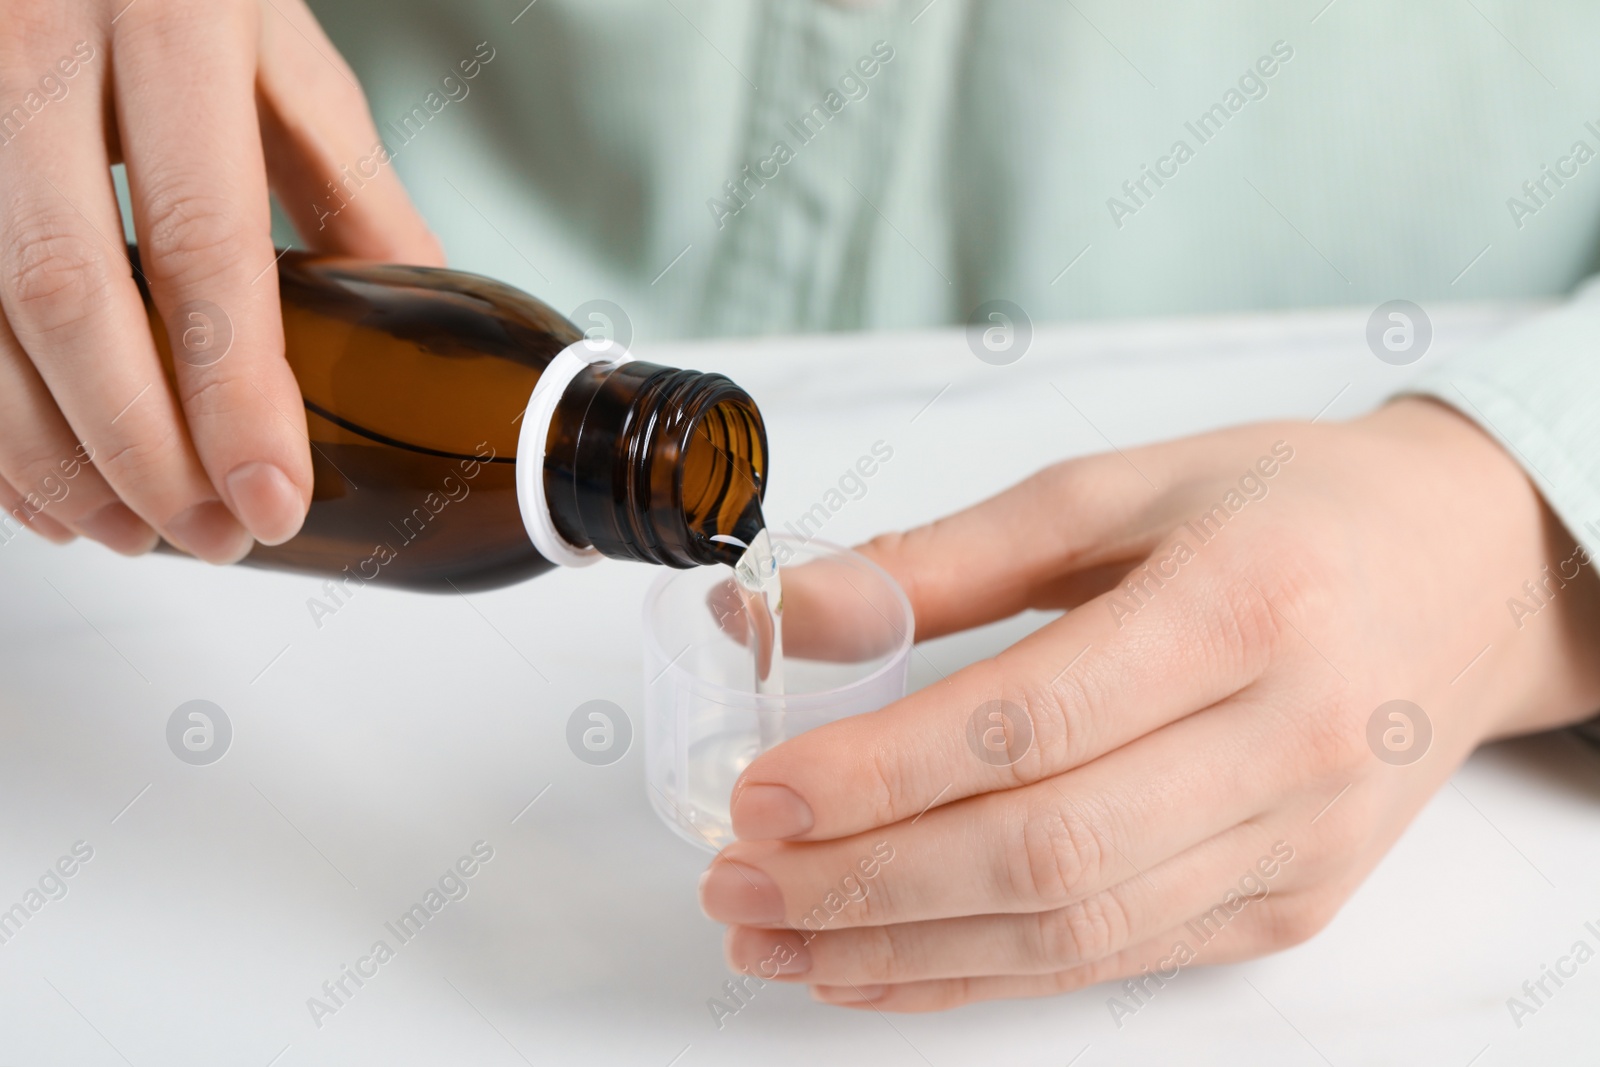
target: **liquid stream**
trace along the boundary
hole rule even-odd
[[[753,655],[755,692],[764,696],[780,696],[784,693],[782,623],[783,600],[781,578],[768,531],[764,527],[753,538],[734,566],[735,583],[741,600],[748,629],[748,643]],[[784,740],[784,716],[781,706],[776,709],[760,708],[757,712],[760,750],[765,751]]]

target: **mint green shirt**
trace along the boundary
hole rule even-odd
[[[511,0],[316,0],[312,6],[362,79],[396,167],[457,266],[503,278],[568,311],[597,298],[622,307],[634,338],[911,327],[963,322],[984,300],[1011,300],[1035,322],[1411,300],[1425,309],[1444,301],[1568,294],[1595,266],[1600,220],[1600,4],[1570,0],[1525,5],[1507,0],[1233,0],[887,0],[853,4],[800,0]],[[1418,386],[1483,423],[1524,464],[1573,533],[1599,552],[1600,454],[1600,361],[1592,352],[1600,295],[1581,300],[1426,372]],[[459,63],[487,56],[467,81]]]

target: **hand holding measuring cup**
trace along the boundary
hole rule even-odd
[[[739,777],[730,813],[737,840],[716,857],[700,885],[704,911],[726,924],[729,965],[762,978],[806,983],[826,1003],[894,1011],[936,1010],[975,1000],[1054,994],[1117,978],[1258,956],[1305,940],[1325,925],[1423,805],[1482,740],[1577,722],[1600,704],[1600,582],[1584,568],[1527,627],[1510,624],[1504,599],[1572,553],[1573,543],[1518,465],[1475,425],[1433,401],[1402,400],[1348,425],[1253,425],[1061,464],[953,517],[863,547],[907,590],[924,638],[982,625],[1033,607],[1069,610],[1020,642],[879,711],[826,724],[760,755]],[[1431,719],[1431,741],[1398,760],[1369,724],[1401,698]],[[1471,662],[1470,684],[1452,684]]]

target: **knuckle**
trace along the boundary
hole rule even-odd
[[[185,411],[191,418],[212,418],[232,421],[229,416],[247,417],[247,411],[239,402],[238,390],[234,387],[240,383],[226,373],[212,366],[204,377],[196,381],[197,375],[180,375],[182,386],[180,399]]]
[[[152,3],[127,4],[127,0],[112,5],[118,11],[117,42],[121,50],[148,56],[172,55],[175,50],[182,56],[194,57],[206,43],[189,31],[195,23],[202,22],[211,27],[226,27],[233,33],[259,26],[260,14],[259,0],[156,0]]]
[[[1351,778],[1374,758],[1366,740],[1365,724],[1366,712],[1352,699],[1343,695],[1330,695],[1321,700],[1322,710],[1306,716],[1302,731],[1307,760],[1313,773],[1320,778]]]
[[[925,527],[907,531],[894,531],[880,534],[862,546],[863,553],[887,569],[901,586],[911,604],[922,611],[930,602],[935,590],[928,588],[926,580],[930,575],[924,569],[913,564],[917,549],[929,535]]]
[[[1106,705],[1097,688],[1093,670],[1086,667],[1067,672],[1050,682],[1024,681],[1016,697],[1029,719],[1033,733],[1033,745],[1011,768],[1019,784],[1038,780],[1045,776],[1077,765],[1098,743],[1092,729],[1105,720],[1097,711]],[[1008,668],[1004,661],[1008,653],[1000,653],[1001,676],[1027,680],[1032,677],[1028,671]]]
[[[1274,520],[1262,523],[1249,539],[1236,543],[1221,562],[1222,571],[1216,575],[1228,608],[1226,618],[1234,647],[1250,655],[1253,662],[1262,663],[1290,640],[1314,639],[1318,620],[1338,617],[1340,607],[1348,598],[1347,580],[1341,576],[1349,572],[1347,562],[1339,557],[1339,551],[1304,535],[1304,520]],[[1284,544],[1295,544],[1295,553],[1283,553],[1275,549]]]
[[[1273,569],[1273,587],[1269,591],[1280,615],[1296,621],[1302,628],[1320,618],[1334,617],[1339,605],[1348,599],[1349,591],[1334,588],[1344,580],[1338,576],[1346,570],[1326,558],[1325,551],[1305,543],[1310,540],[1297,531],[1286,529],[1275,543],[1296,543],[1296,553],[1292,558],[1280,561]]]
[[[1076,809],[1051,807],[1030,814],[1020,822],[1015,847],[1005,848],[1009,888],[1016,903],[1027,909],[1065,907],[1104,867],[1104,847],[1099,836],[1082,813]]]
[[[95,465],[116,481],[145,479],[165,463],[181,440],[176,426],[163,420],[161,424],[144,433],[129,438],[95,459]]]
[[[78,321],[110,282],[110,274],[101,250],[74,226],[51,212],[17,218],[4,248],[4,283],[17,319],[15,325],[33,334],[48,335]]]
[[[2,67],[13,68],[28,60],[30,66],[35,65],[39,56],[57,47],[61,36],[62,13],[60,4],[54,0],[12,0],[4,6],[6,25],[4,34],[0,36],[0,58],[6,60]]]
[[[141,243],[147,253],[144,270],[157,284],[186,285],[214,275],[242,262],[243,251],[248,245],[247,231],[236,207],[225,197],[196,192],[193,181],[174,178],[158,183],[146,196],[146,222]]]
[[[1302,851],[1303,865],[1299,875],[1308,882],[1334,880],[1343,875],[1350,856],[1365,854],[1372,846],[1373,829],[1381,812],[1362,812],[1360,800],[1346,797],[1317,823],[1315,836]],[[1348,810],[1339,811],[1347,803],[1351,804]],[[1330,797],[1336,787],[1329,786]]]
[[[1018,490],[1077,510],[1092,509],[1106,518],[1114,516],[1129,520],[1148,505],[1155,491],[1130,468],[1128,455],[1113,451],[1075,457],[1055,463],[1036,472],[1018,485]],[[1084,536],[1085,530],[1076,523],[1058,523],[1049,532],[1063,560],[1071,561],[1094,555],[1104,546]]]
[[[961,977],[939,980],[930,987],[924,987],[921,991],[921,999],[911,1010],[937,1012],[944,1011],[982,999],[981,981],[977,978]]]
[[[0,468],[6,477],[20,489],[24,490],[56,475],[63,457],[53,453],[45,441],[35,438],[9,440],[6,444],[4,457],[0,459]]]
[[[1091,495],[1098,486],[1101,467],[1094,455],[1072,458],[1047,466],[1027,477],[1019,487],[1019,491],[1032,495],[1037,494],[1048,500],[1059,501],[1075,501]]]
[[[1328,804],[1356,775],[1328,777],[1326,786],[1305,805],[1310,817],[1318,817],[1305,846],[1296,852],[1295,862],[1302,865],[1300,876],[1311,882],[1337,878],[1347,867],[1349,857],[1365,854],[1373,847],[1377,827],[1386,825],[1385,797],[1379,792],[1356,784],[1330,808]],[[1372,760],[1371,753],[1364,753],[1367,760]]]
[[[1036,942],[1040,964],[1050,969],[1064,969],[1101,959],[1115,952],[1127,939],[1128,919],[1120,903],[1110,893],[1100,893],[1083,901],[1036,916]]]
[[[1253,678],[1264,672],[1283,643],[1286,628],[1281,611],[1292,610],[1291,606],[1277,599],[1250,566],[1236,567],[1224,562],[1212,589],[1194,591],[1193,595],[1204,596],[1207,602],[1190,615],[1200,621],[1196,635],[1205,649],[1231,676]],[[1232,575],[1244,575],[1243,580]]]
[[[80,503],[84,498],[83,493],[75,489],[73,480],[61,472],[53,461],[46,458],[13,465],[8,462],[6,475],[14,487],[11,491],[16,495],[17,500],[28,505],[32,509],[41,509],[47,506],[55,510],[58,517],[65,516],[69,519],[79,511]],[[93,483],[89,483],[87,499],[94,500],[96,496]]]
[[[868,758],[863,769],[868,779],[865,783],[866,794],[858,798],[857,803],[865,805],[872,814],[871,825],[882,826],[898,821],[912,813],[897,810],[896,798],[907,797],[910,774],[904,763],[905,752],[886,746],[875,746],[868,751]]]
[[[889,531],[877,535],[857,549],[880,560],[891,560],[902,554],[909,534],[903,531]]]
[[[900,981],[913,972],[909,955],[911,947],[909,942],[917,936],[891,925],[862,928],[858,964],[863,982],[884,983]]]
[[[1326,928],[1338,911],[1338,904],[1335,899],[1321,894],[1314,894],[1293,898],[1281,899],[1264,910],[1262,920],[1265,924],[1264,937],[1270,949],[1275,950],[1291,947],[1307,941]]]
[[[950,984],[946,993],[939,1004],[939,1009],[943,1010],[986,999],[980,980],[974,977],[964,977],[953,980]]]
[[[886,876],[869,888],[862,884],[859,898],[852,892],[845,898],[846,906],[842,908],[837,917],[843,925],[851,927],[888,927],[904,916],[904,909],[891,879]]]

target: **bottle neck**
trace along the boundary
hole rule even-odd
[[[602,556],[681,567],[734,562],[764,523],[760,508],[766,480],[767,444],[762,416],[749,396],[725,376],[634,361],[620,347],[584,340],[565,349],[545,373],[525,415],[518,457],[519,498],[534,546],[553,562],[579,566]]]

